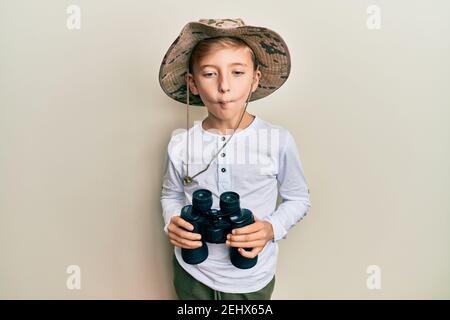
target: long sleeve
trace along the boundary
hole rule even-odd
[[[283,201],[274,212],[264,219],[271,223],[274,231],[274,242],[287,237],[288,231],[307,214],[311,205],[309,197],[309,191],[304,174],[298,151],[294,140],[290,133],[286,132],[287,134],[285,142],[279,155],[279,169],[277,177],[279,184],[279,193]]]
[[[167,229],[170,222],[171,217],[175,215],[179,215],[182,208],[185,204],[185,198],[184,189],[181,178],[174,165],[168,152],[166,157],[165,166],[165,171],[162,185],[161,202],[165,226],[164,227],[164,232],[168,233]]]

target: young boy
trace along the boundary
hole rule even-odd
[[[268,96],[277,89],[287,80],[290,70],[290,58],[287,46],[278,34],[266,28],[246,26],[241,19],[211,19],[188,23],[170,47],[163,60],[159,76],[161,86],[166,94],[177,101],[186,103],[188,113],[189,105],[206,106],[209,116],[185,132],[173,136],[169,143],[161,199],[165,225],[164,229],[174,247],[174,285],[179,299],[270,299],[274,288],[279,240],[285,238],[290,228],[306,215],[310,207],[309,192],[294,139],[286,129],[272,124],[246,111],[248,102]],[[193,225],[181,218],[180,213],[184,205],[192,204],[193,191],[207,188],[213,195],[213,208],[219,209],[219,197],[223,192],[233,191],[239,194],[241,207],[249,209],[254,215],[254,223],[233,230],[227,237],[226,243],[206,243],[208,250],[207,259],[197,265],[187,263],[182,259],[181,249],[194,249],[202,246],[201,234],[192,232]],[[258,257],[256,265],[247,269],[236,268],[230,261],[230,247],[239,248],[239,253],[246,258]],[[276,208],[278,192],[283,202]]]

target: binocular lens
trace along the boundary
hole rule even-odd
[[[192,204],[195,209],[201,211],[201,212],[205,212],[211,208],[213,202],[212,198],[212,194],[209,190],[203,189],[199,189],[194,192],[192,198]]]
[[[220,199],[220,205],[219,203],[221,210],[225,213],[231,213],[240,209],[240,198],[238,194],[230,191],[231,192],[225,192],[221,194]]]

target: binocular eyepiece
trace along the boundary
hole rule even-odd
[[[228,234],[235,228],[240,228],[253,223],[255,218],[250,210],[240,207],[240,198],[238,194],[234,192],[225,192],[220,195],[219,210],[211,209],[213,203],[212,194],[208,189],[199,189],[194,192],[192,198],[192,205],[187,205],[182,208],[180,217],[194,226],[192,232],[201,234],[202,247],[194,249],[186,249],[182,248],[182,257],[185,262],[191,264],[198,264],[204,261],[208,255],[208,248],[206,242],[213,243],[225,243]],[[246,258],[239,253],[238,248],[230,247],[230,259],[232,264],[238,268],[243,269],[247,269],[253,267],[257,262],[257,256],[253,258]],[[244,248],[249,252],[252,248]]]

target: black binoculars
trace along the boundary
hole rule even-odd
[[[253,223],[254,219],[253,215],[251,211],[240,207],[240,198],[238,194],[234,192],[225,192],[221,194],[219,205],[221,210],[211,209],[213,201],[211,191],[204,189],[199,189],[194,192],[192,198],[192,205],[187,205],[182,208],[180,217],[194,226],[192,232],[201,234],[202,247],[192,249],[186,249],[182,248],[182,256],[184,261],[189,264],[198,264],[204,261],[208,255],[208,248],[206,242],[213,243],[225,243],[228,234],[235,228],[240,228]],[[246,258],[239,253],[238,248],[230,247],[230,259],[232,264],[236,267],[242,269],[248,269],[253,267],[257,262],[257,256],[253,258]],[[252,248],[244,248],[249,252]]]

